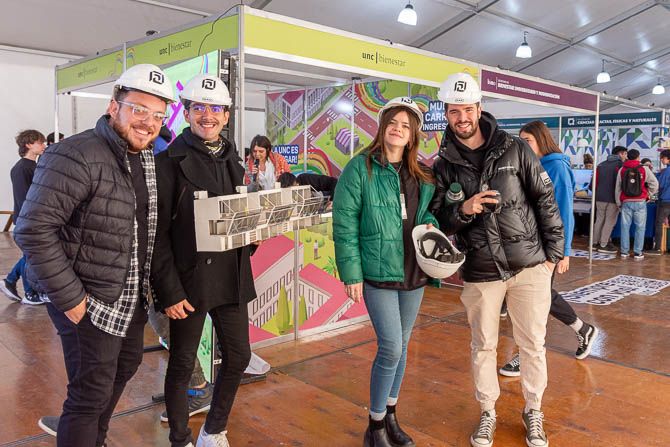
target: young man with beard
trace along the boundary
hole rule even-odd
[[[209,196],[234,195],[236,186],[243,185],[244,171],[234,145],[221,134],[223,127],[228,123],[232,101],[226,86],[219,78],[209,75],[199,75],[190,80],[180,95],[184,108],[184,116],[189,125],[157,158],[159,215],[155,254],[152,267],[152,281],[158,305],[170,319],[170,355],[165,381],[166,410],[170,431],[169,439],[173,447],[193,446],[193,436],[188,426],[189,408],[187,394],[205,318],[209,313],[222,351],[222,363],[215,381],[210,410],[197,440],[197,447],[221,447],[229,445],[226,435],[227,421],[244,371],[250,358],[247,303],[256,297],[250,261],[250,246],[222,252],[197,252],[194,212],[194,191],[207,191]]]
[[[28,277],[49,300],[48,312],[61,338],[68,378],[67,395],[60,418],[50,418],[55,423],[58,447],[91,447],[104,445],[110,418],[128,380],[134,375],[142,359],[143,339],[157,212],[156,182],[152,145],[164,120],[167,103],[173,101],[172,84],[157,66],[141,64],[129,69],[116,81],[112,98],[105,113],[98,121],[95,127],[49,147],[40,159],[15,231],[16,239],[26,256]]]
[[[550,179],[527,143],[499,129],[493,116],[481,110],[481,93],[477,81],[464,72],[449,77],[442,85],[439,96],[446,104],[447,129],[433,168],[437,186],[432,205],[433,213],[446,233],[455,235],[459,247],[467,256],[461,271],[464,283],[461,299],[465,307],[472,334],[471,349],[473,373],[477,399],[481,409],[480,424],[469,439],[473,447],[492,447],[496,423],[495,403],[500,394],[497,372],[496,360],[501,304],[506,299],[521,360],[521,382],[526,405],[521,417],[526,428],[526,444],[531,447],[543,447],[549,444],[543,428],[542,396],[547,384],[546,354],[544,346],[547,320],[551,302],[551,277],[555,265],[563,256],[564,240],[562,223]],[[445,201],[445,195],[452,183],[460,183],[465,194],[465,200],[459,202]]]

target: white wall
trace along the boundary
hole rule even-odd
[[[67,62],[67,59],[0,50],[0,85],[3,89],[2,102],[2,119],[0,119],[0,140],[2,144],[0,152],[0,210],[13,210],[13,199],[9,171],[19,158],[15,138],[21,130],[36,129],[46,135],[54,130],[54,66]],[[71,115],[70,98],[63,98],[60,102],[60,128],[62,133],[69,135],[71,131]],[[4,227],[4,220],[0,224]]]

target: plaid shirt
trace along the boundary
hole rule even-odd
[[[157,222],[157,187],[154,158],[152,150],[148,149],[140,152],[142,165],[149,195],[148,208],[148,238],[147,253],[143,278],[140,278],[138,255],[137,220],[134,221],[134,230],[130,268],[127,273],[124,289],[119,299],[112,304],[105,303],[88,294],[87,312],[94,326],[103,331],[115,336],[124,337],[132,319],[140,296],[140,280],[142,284],[141,290],[144,303],[149,303],[150,293],[149,275],[152,258]],[[126,164],[129,171],[131,167],[126,157]]]

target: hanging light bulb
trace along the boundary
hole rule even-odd
[[[596,82],[599,83],[605,83],[610,82],[610,77],[609,73],[605,70],[605,61],[603,58],[602,63],[602,71],[597,75]]]
[[[519,58],[528,58],[532,57],[532,50],[530,46],[529,46],[527,42],[527,38],[528,32],[524,30],[523,37],[523,41],[519,46],[516,51],[516,57]]]
[[[652,89],[652,94],[656,95],[660,95],[665,93],[665,88],[661,83],[659,77],[658,82]]]
[[[416,26],[417,22],[417,14],[410,2],[408,2],[404,9],[400,12],[398,16],[397,21],[401,23],[413,26]]]

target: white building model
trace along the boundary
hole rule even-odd
[[[239,188],[241,193],[223,196],[209,197],[207,191],[199,191],[195,193],[194,207],[197,251],[224,251],[248,245],[254,242],[264,240],[290,231],[308,227],[320,223],[320,215],[328,199],[320,195],[309,186],[297,186],[286,188],[279,188],[278,183],[276,189],[249,193],[244,186]]]

